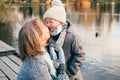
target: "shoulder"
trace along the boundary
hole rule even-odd
[[[22,77],[24,80],[26,79],[26,80],[30,79],[34,79],[38,80],[39,79],[38,76],[43,78],[43,80],[51,80],[50,74],[49,74],[47,65],[43,59],[42,59],[40,55],[37,60],[32,60],[31,62],[27,61],[24,61],[19,72],[18,76],[17,77],[18,79]],[[41,76],[42,75],[44,76]]]
[[[80,40],[80,38],[78,34],[76,32],[73,27],[75,26],[71,26],[73,25],[69,22],[66,23],[68,23],[66,35],[67,41],[68,39],[71,40]]]
[[[26,68],[26,70],[31,68],[31,65],[33,67],[37,66],[35,67],[43,66],[47,66],[47,64],[45,60],[44,59],[43,55],[40,55],[36,56],[36,58],[31,57],[29,60],[25,60],[22,64],[21,68],[24,69]]]

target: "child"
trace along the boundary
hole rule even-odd
[[[40,20],[36,18],[34,19],[33,19],[25,23],[23,27],[21,29],[19,33],[19,46],[20,58],[21,58],[23,62],[17,77],[17,80],[53,80],[52,77],[56,77],[56,70],[54,68],[53,63],[50,58],[48,53],[46,52],[45,47],[48,40],[50,36],[49,33],[48,28],[44,26],[42,22],[40,22]]]
[[[74,34],[74,31],[73,33],[72,28],[70,22],[66,20],[66,12],[64,7],[63,6],[62,2],[59,0],[52,0],[52,7],[47,10],[43,16],[43,20],[45,21],[46,25],[48,28],[50,32],[51,36],[50,40],[49,41],[49,45],[48,50],[50,53],[50,55],[52,51],[55,50],[55,52],[59,53],[59,49],[60,50],[64,53],[65,57],[65,61],[66,65],[60,65],[58,69],[58,72],[59,74],[62,68],[64,70],[66,66],[66,69],[68,70],[66,70],[68,75],[69,75],[70,80],[82,80],[82,76],[80,71],[80,67],[81,67],[83,62],[85,59],[85,53],[82,46],[81,41],[82,40],[79,40],[78,36]],[[59,55],[57,55],[58,61],[59,59]],[[62,62],[64,62],[63,60]],[[52,47],[54,48],[51,48]]]

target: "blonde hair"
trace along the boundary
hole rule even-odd
[[[36,23],[40,21],[38,18],[34,18],[36,19],[33,19],[29,21],[26,22],[21,29],[19,33],[18,42],[19,40],[19,49],[20,57],[22,60],[23,62],[25,59],[29,59],[31,55],[32,56],[35,56],[39,54],[41,54],[42,56],[43,52],[41,49],[40,42],[40,36],[42,35],[41,26],[42,25],[39,25]],[[41,22],[40,22],[40,24],[44,24]]]

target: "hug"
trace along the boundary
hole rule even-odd
[[[74,28],[70,22],[66,20],[66,12],[64,7],[61,1],[59,0],[53,0],[51,4],[51,8],[48,9],[43,16],[43,20],[45,23],[45,25],[37,18],[32,19],[26,22],[21,29],[19,33],[18,42],[19,40],[19,49],[20,57],[23,62],[17,77],[16,80],[83,80],[80,69],[85,59],[85,54],[84,50],[82,46],[82,43],[78,36],[73,32],[73,28]]]

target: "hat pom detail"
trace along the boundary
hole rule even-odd
[[[60,0],[53,0],[52,2],[52,6],[63,6],[62,1]]]

